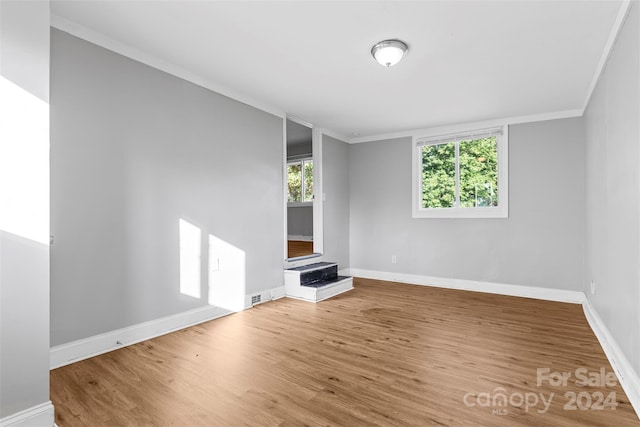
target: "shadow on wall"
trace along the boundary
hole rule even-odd
[[[225,241],[209,233],[207,240],[203,242],[203,232],[201,228],[181,218],[179,224],[180,258],[180,293],[188,296],[206,301],[211,305],[234,311],[240,311],[244,309],[244,300],[246,285],[246,255],[244,251]],[[207,262],[203,262],[203,252],[208,254]]]

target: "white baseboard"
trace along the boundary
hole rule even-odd
[[[32,407],[9,416],[0,419],[0,427],[54,427],[54,407],[50,401]]]
[[[352,268],[344,270],[351,276],[372,279],[451,289],[463,290],[538,299],[570,303],[581,304],[586,301],[584,293],[580,291],[573,291],[557,289],[486,282],[458,279],[444,278],[398,273],[385,272]]]
[[[626,394],[639,419],[640,417],[640,379],[632,366],[622,351],[606,326],[591,303],[587,300],[583,305],[583,309],[588,322],[601,345],[620,382],[620,383]]]
[[[252,306],[274,300],[281,298],[285,296],[285,285],[273,288],[262,291],[261,292],[248,295],[245,296],[245,309],[251,308]],[[252,297],[260,295],[260,302],[253,304],[252,301]]]
[[[234,312],[213,306],[205,306],[185,312],[146,322],[57,346],[50,348],[50,368],[53,369],[95,356],[152,338],[233,313]]]

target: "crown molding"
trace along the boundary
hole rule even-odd
[[[469,130],[499,126],[527,123],[558,119],[581,117],[584,111],[580,109],[575,109],[548,113],[508,117],[506,118],[439,126],[415,129],[389,133],[351,138],[345,141],[351,144],[418,136],[423,136],[438,135]]]

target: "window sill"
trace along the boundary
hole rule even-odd
[[[487,207],[483,208],[447,208],[425,209],[418,209],[413,211],[412,218],[449,218],[453,219],[460,218],[508,218],[508,209],[505,207]]]

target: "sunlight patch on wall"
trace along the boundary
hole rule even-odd
[[[234,311],[240,311],[244,309],[244,300],[246,284],[246,255],[244,251],[225,241],[213,235],[209,235],[209,304],[213,305]]]
[[[202,264],[201,255],[201,229],[198,227],[180,218],[179,223],[180,249],[180,293],[189,296],[196,298],[201,298],[201,268]]]
[[[49,241],[49,108],[48,104],[0,75],[0,229],[16,235],[48,245]]]

